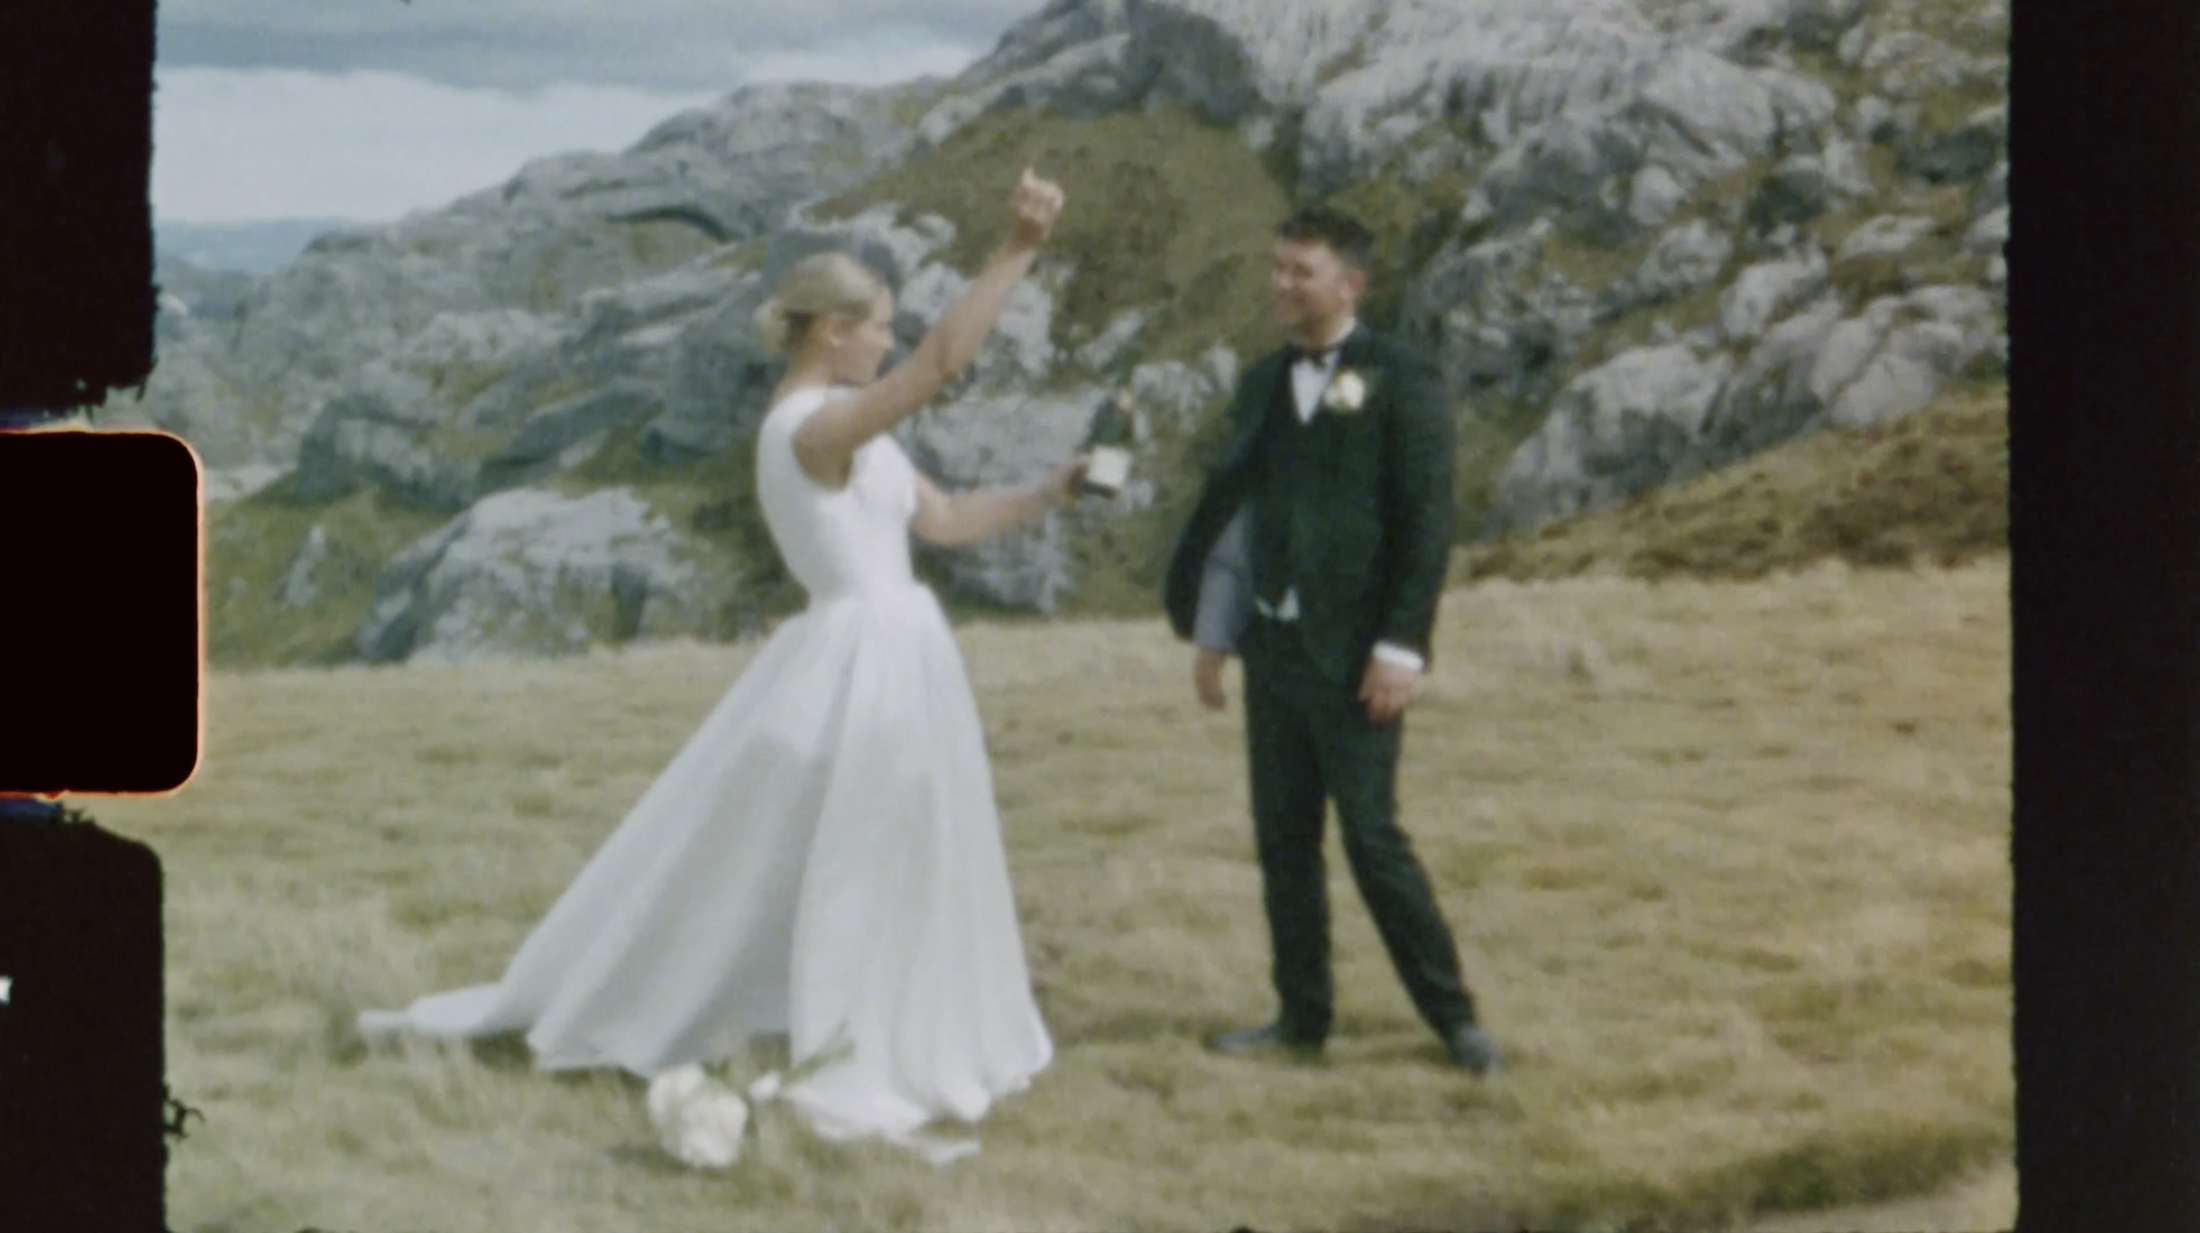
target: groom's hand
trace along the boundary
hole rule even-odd
[[[1376,658],[1370,658],[1359,693],[1359,698],[1365,706],[1371,722],[1378,725],[1390,724],[1403,715],[1413,700],[1420,675],[1415,669]]]
[[[1227,657],[1223,651],[1201,648],[1196,655],[1193,668],[1193,677],[1196,693],[1201,703],[1209,710],[1221,711],[1228,702],[1221,683],[1221,672]]]

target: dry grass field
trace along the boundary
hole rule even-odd
[[[964,623],[959,634],[986,721],[1027,946],[1059,1060],[979,1129],[983,1153],[939,1172],[893,1149],[832,1149],[764,1108],[749,1156],[724,1174],[687,1172],[655,1147],[636,1082],[617,1075],[538,1076],[518,1042],[367,1049],[350,1027],[356,1011],[490,978],[752,655],[755,645],[656,644],[562,661],[429,667],[220,670],[210,679],[208,751],[200,778],[178,797],[82,801],[103,826],[153,843],[166,865],[170,1086],[200,1112],[169,1166],[171,1225],[182,1233],[759,1229],[1060,1230],[1287,1228],[1900,1230],[2008,1228],[2015,1213],[2009,955],[2010,736],[2005,412],[1991,390],[1866,434],[1828,434],[1604,513],[1462,554],[1438,633],[1437,670],[1409,724],[1401,799],[1510,1072],[1486,1084],[1448,1070],[1398,985],[1330,837],[1340,1007],[1329,1056],[1311,1067],[1216,1058],[1198,1039],[1271,1012],[1238,710],[1211,716],[1192,701],[1188,654],[1156,620]]]
[[[830,1149],[765,1109],[752,1155],[723,1175],[686,1172],[657,1152],[632,1080],[532,1074],[521,1047],[365,1049],[348,1026],[356,1011],[495,976],[512,950],[746,661],[754,646],[654,645],[559,662],[219,673],[211,680],[209,750],[201,777],[177,798],[85,802],[102,825],[153,843],[166,863],[170,1085],[202,1113],[170,1165],[171,1224],[180,1231],[919,1229],[1987,1227],[2013,1213],[2007,825],[2010,802],[2006,557],[1949,567],[1856,569],[1834,560],[1747,581],[1487,578],[1448,597],[1429,691],[1410,723],[1401,796],[1511,1073],[1487,1085],[1448,1071],[1392,974],[1331,838],[1340,1004],[1330,1056],[1313,1067],[1211,1057],[1198,1038],[1270,1011],[1238,710],[1210,716],[1191,699],[1187,654],[1156,621],[967,625],[960,634],[987,723],[1028,948],[1059,1061],[979,1128],[984,1153],[939,1172],[889,1149]],[[1849,1210],[1823,1226],[1803,1211],[1928,1193],[1968,1185],[1885,1226]]]

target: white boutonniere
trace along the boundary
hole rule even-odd
[[[1333,378],[1321,401],[1322,409],[1333,414],[1354,414],[1361,410],[1369,393],[1369,381],[1356,370],[1342,368]]]

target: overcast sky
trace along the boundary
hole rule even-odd
[[[956,71],[990,50],[1008,26],[1044,6],[1036,0],[164,0],[159,17],[153,203],[158,221],[223,222],[294,218],[386,221],[500,182],[533,157],[579,149],[619,150],[678,110],[712,101],[747,81],[803,79],[877,84]]]

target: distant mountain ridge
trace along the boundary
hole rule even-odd
[[[209,271],[264,275],[275,273],[295,259],[319,235],[356,224],[344,219],[291,219],[226,223],[163,222],[156,219],[155,236],[156,252]]]

